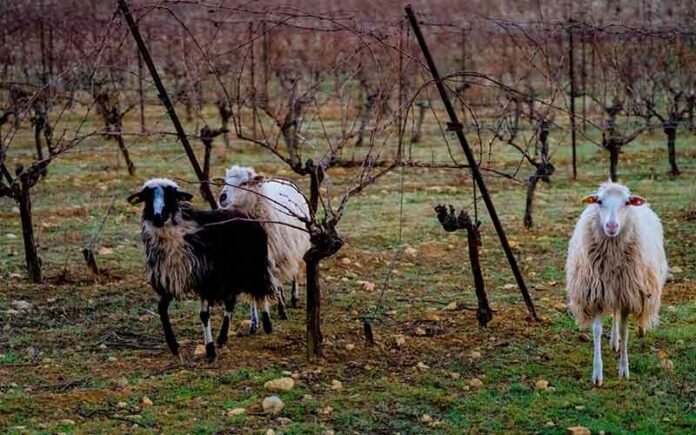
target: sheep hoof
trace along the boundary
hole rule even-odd
[[[603,378],[600,376],[595,376],[597,377],[593,377],[592,381],[595,387],[601,387],[603,383]]]
[[[266,334],[270,334],[272,331],[272,325],[269,314],[265,312],[264,311],[262,318],[262,322],[264,331]]]
[[[279,319],[284,320],[288,320],[288,316],[286,311],[283,309],[284,310],[279,310]]]
[[[295,309],[298,308],[299,304],[298,300],[296,297],[292,297],[291,300],[290,304],[291,308]]]
[[[212,363],[215,361],[216,357],[216,353],[215,344],[212,342],[206,344],[206,358],[208,363]]]
[[[220,348],[224,347],[228,340],[228,338],[225,334],[225,336],[220,335],[217,340],[217,346]]]

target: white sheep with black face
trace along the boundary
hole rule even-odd
[[[633,315],[636,319],[640,333],[657,325],[662,290],[666,280],[668,269],[663,243],[663,230],[660,220],[640,196],[632,195],[627,187],[613,182],[608,182],[601,185],[597,193],[586,196],[583,201],[587,206],[578,220],[569,245],[566,267],[568,300],[569,309],[581,327],[592,326],[594,342],[594,358],[592,382],[599,387],[603,382],[601,348],[602,316],[610,313],[613,317],[611,340],[612,349],[620,353],[619,376],[629,378],[628,351],[628,315]]]
[[[303,256],[311,246],[309,235],[304,221],[309,217],[309,209],[306,198],[292,181],[276,178],[268,178],[257,174],[253,168],[234,165],[227,170],[224,180],[224,185],[219,196],[220,207],[249,214],[263,225],[268,235],[268,245],[269,255],[276,275],[281,282],[292,281],[292,305],[297,306],[297,277],[303,263]],[[281,286],[278,300],[281,317],[285,317],[283,290]],[[252,330],[254,323],[254,309],[252,305]]]

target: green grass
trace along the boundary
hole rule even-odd
[[[196,301],[178,302],[169,309],[183,349],[183,366],[167,355],[156,312],[156,297],[146,282],[138,227],[140,210],[127,205],[124,198],[150,176],[193,178],[181,149],[171,138],[147,138],[130,146],[139,174],[131,179],[117,163],[116,145],[97,138],[51,164],[48,178],[33,190],[36,234],[47,278],[45,285],[29,285],[24,279],[21,227],[8,199],[0,201],[0,431],[11,433],[121,433],[131,430],[144,433],[263,433],[270,428],[286,434],[319,433],[331,429],[339,433],[563,433],[566,427],[580,425],[607,433],[694,433],[696,429],[696,304],[694,300],[696,281],[696,222],[684,219],[684,211],[694,196],[696,139],[681,133],[677,147],[683,176],[669,179],[662,135],[647,135],[625,149],[619,168],[621,179],[647,198],[664,220],[669,262],[681,270],[665,289],[660,327],[642,339],[630,338],[631,380],[617,380],[616,359],[605,344],[605,387],[591,387],[591,344],[558,304],[562,302],[566,244],[581,207],[576,201],[606,179],[606,155],[590,142],[579,143],[579,179],[571,181],[569,140],[559,132],[551,135],[557,171],[550,184],[538,187],[534,230],[522,228],[525,185],[487,176],[490,189],[543,321],[530,322],[487,215],[482,208],[482,265],[495,318],[487,329],[479,329],[472,311],[442,311],[452,301],[475,306],[464,234],[446,234],[437,223],[432,208],[439,203],[469,206],[472,181],[458,171],[411,169],[390,174],[351,202],[339,228],[347,243],[336,256],[322,263],[324,358],[308,363],[304,355],[304,311],[291,309],[289,322],[275,321],[272,336],[233,336],[215,364],[207,365],[193,350],[201,342]],[[389,262],[402,242],[416,248],[416,255],[404,255],[393,274],[383,300],[384,316],[373,325],[378,345],[369,349],[363,344],[361,317],[375,307],[379,293],[364,291],[358,281],[367,280],[381,285]],[[291,176],[272,155],[236,141],[230,151],[216,144],[212,173],[220,175],[231,162],[253,165],[269,173]],[[266,416],[261,411],[265,381],[289,374],[299,378],[293,391],[278,394],[287,405],[278,417]],[[110,247],[112,255],[97,255],[106,276],[96,282],[84,268],[81,249],[90,241],[114,196],[116,200],[95,248]],[[435,124],[427,124],[425,142],[414,149],[416,159],[446,161],[447,152]],[[30,160],[32,134],[24,128],[9,151],[12,159]],[[493,166],[513,170],[518,157],[511,148],[495,145]],[[351,185],[352,171],[329,171],[331,192],[337,197]],[[15,300],[29,300],[35,307],[28,313],[6,314]],[[232,324],[235,332],[248,313],[241,305]],[[244,406],[248,415],[228,418],[226,410]],[[549,380],[551,389],[539,392],[533,385],[539,379]],[[406,345],[398,349],[393,341],[398,334],[406,337]],[[333,378],[344,383],[340,391],[330,389]],[[479,389],[468,384],[474,377],[484,382]],[[213,315],[214,328],[220,324],[219,308]],[[142,404],[143,395],[155,402],[151,408]],[[40,352],[35,360],[30,357],[29,346]],[[415,334],[419,327],[429,331],[427,337]],[[524,179],[531,170],[524,166],[519,178]],[[134,119],[128,119],[126,127],[135,129]],[[403,180],[403,216],[400,211]]]

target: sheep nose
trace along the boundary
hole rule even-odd
[[[607,225],[607,229],[611,231],[615,231],[618,230],[619,224],[616,222],[608,222]]]

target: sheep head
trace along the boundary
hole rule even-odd
[[[143,221],[148,221],[158,228],[164,226],[166,222],[172,219],[172,223],[175,223],[173,219],[178,210],[178,203],[181,201],[189,201],[193,198],[192,194],[180,190],[178,185],[174,181],[163,178],[155,178],[147,181],[139,192],[134,193],[129,196],[127,200],[132,206],[144,202]]]
[[[607,237],[615,237],[620,234],[622,226],[625,220],[630,207],[643,205],[646,201],[643,197],[636,195],[632,195],[627,187],[617,183],[608,182],[601,185],[597,193],[586,196],[582,199],[583,203],[597,207],[598,213],[598,223]]]

